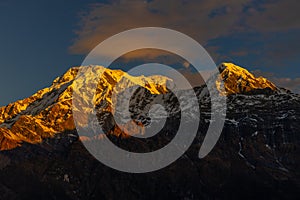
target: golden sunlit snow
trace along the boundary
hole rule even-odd
[[[22,100],[17,101],[6,106],[0,108],[0,150],[6,150],[14,148],[18,146],[23,142],[31,143],[33,144],[42,142],[44,138],[52,137],[56,134],[75,129],[72,113],[72,87],[80,87],[77,85],[72,85],[73,81],[78,73],[79,67],[73,67],[66,72],[63,76],[55,79],[50,87],[41,90],[30,97]],[[98,84],[96,95],[94,97],[94,103],[97,104],[104,100],[107,102],[106,110],[113,112],[112,105],[111,95],[113,91],[120,92],[125,88],[130,86],[137,85],[145,88],[153,94],[168,93],[166,85],[168,81],[173,81],[168,78],[161,76],[132,76],[120,70],[111,70],[100,66],[96,66],[92,69],[102,73],[102,77]],[[223,80],[225,89],[227,95],[238,93],[248,92],[254,89],[260,89],[269,88],[276,91],[276,86],[266,79],[261,77],[255,78],[251,73],[244,69],[231,63],[224,63],[223,66],[225,68],[219,76],[216,82],[216,86],[220,88],[221,80]],[[112,132],[116,135],[122,135],[121,129],[117,127]],[[84,104],[82,108],[74,109],[73,112],[80,112],[80,109],[84,109]],[[90,78],[87,75],[82,77],[82,80]],[[130,123],[123,125],[130,127]],[[80,83],[80,78],[76,83]]]

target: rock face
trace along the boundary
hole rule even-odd
[[[106,167],[91,156],[81,143],[75,129],[72,113],[72,83],[78,72],[78,67],[72,68],[54,81],[50,87],[41,90],[32,96],[0,108],[0,185],[1,199],[118,199],[164,199],[168,198],[181,199],[292,199],[299,199],[300,175],[299,143],[300,139],[300,96],[282,91],[269,81],[261,77],[256,78],[246,70],[231,63],[225,63],[220,66],[221,75],[216,78],[216,86],[223,80],[226,93],[220,95],[227,95],[227,114],[224,128],[221,137],[212,152],[202,160],[198,159],[198,152],[210,122],[210,96],[202,94],[206,86],[193,88],[199,99],[201,113],[198,134],[193,144],[183,156],[171,165],[159,171],[143,174],[127,174]],[[97,87],[97,92],[94,100],[98,111],[102,111],[98,117],[113,142],[125,149],[137,152],[153,151],[168,143],[175,136],[180,120],[176,98],[168,91],[167,84],[170,80],[165,77],[133,77],[119,70],[109,70],[102,67],[94,67],[103,75]],[[158,136],[148,139],[136,139],[125,134],[116,126],[112,117],[112,101],[110,96],[116,86],[118,92],[122,92],[122,88],[130,86],[132,83],[140,86],[137,90],[137,94],[143,94],[141,98],[132,99],[131,116],[142,124],[147,122],[147,117],[137,111],[145,105],[149,104],[154,97],[161,96],[169,103],[167,110],[173,113]],[[187,110],[194,106],[186,98]],[[79,109],[85,109],[83,104]]]

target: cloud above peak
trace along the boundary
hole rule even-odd
[[[142,27],[160,27],[172,29],[183,33],[191,37],[205,47],[216,63],[227,61],[236,61],[246,66],[259,66],[262,68],[274,67],[279,74],[286,77],[291,76],[300,76],[300,70],[295,68],[295,63],[299,62],[299,58],[298,37],[300,29],[300,19],[299,4],[297,0],[287,0],[283,1],[275,0],[264,0],[260,1],[246,0],[208,0],[171,0],[119,0],[106,3],[100,3],[90,4],[88,8],[79,13],[78,17],[79,19],[76,30],[74,30],[76,36],[68,50],[72,54],[86,55],[100,43],[106,39],[125,30]],[[147,55],[137,52],[127,55],[127,59],[148,57],[152,58],[159,56],[152,52],[147,52]],[[135,40],[127,42],[137,42]],[[269,69],[262,69],[269,71]]]
[[[206,45],[209,40],[234,34],[257,31],[261,33],[278,31],[277,32],[287,31],[300,28],[298,6],[297,0],[275,1],[256,1],[246,0],[242,1],[238,0],[229,0],[225,1],[219,0],[202,1],[196,0],[173,0],[172,2],[165,0],[153,0],[149,1],[139,0],[122,0],[118,1],[112,1],[109,3],[99,3],[91,4],[87,10],[79,14],[78,30],[75,30],[76,37],[68,50],[73,54],[86,54],[100,42],[109,37],[122,31],[134,28],[151,26],[169,28],[185,33],[198,41],[201,45]]]
[[[138,0],[122,0],[120,1],[113,1],[107,4],[100,3],[91,5],[89,10],[80,14],[79,28],[75,32],[77,36],[69,50],[74,54],[86,54],[98,44],[105,39],[113,35],[126,30],[139,27],[150,27],[148,26],[170,28],[184,33],[195,39],[204,46],[209,39],[227,35],[239,29],[239,17],[242,13],[244,7],[249,1],[230,0],[226,1],[214,0],[206,1],[190,0],[192,1],[180,0],[169,1],[163,0],[144,1]]]

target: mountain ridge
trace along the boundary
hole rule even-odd
[[[76,77],[80,67],[72,67],[60,77],[55,78],[51,86],[40,90],[36,93],[29,97],[15,102],[0,108],[0,150],[8,150],[20,146],[22,142],[26,142],[34,144],[43,142],[43,138],[53,137],[56,134],[69,130],[75,130],[71,108],[72,106],[72,92],[73,82]],[[150,91],[151,93],[156,94],[167,92],[166,83],[171,80],[165,77],[155,76],[146,77],[142,76],[134,77],[121,70],[112,70],[96,65],[95,70],[102,73],[102,80],[106,80],[96,89],[100,89],[96,96],[96,101],[103,101],[103,94],[110,105],[111,101],[104,92],[104,88],[110,88],[108,93],[111,93],[115,85],[121,81],[126,80],[121,87],[129,87],[131,83],[139,85]],[[226,95],[230,95],[236,93],[248,92],[255,89],[262,89],[269,88],[275,91],[277,90],[276,86],[265,78],[255,78],[251,73],[244,69],[231,63],[224,63],[219,66],[221,72],[216,81],[217,88],[220,89],[220,78],[224,83],[224,87],[226,91]],[[120,130],[115,131],[120,133]]]
[[[277,91],[279,90],[274,83],[263,77],[256,77],[251,73],[247,70],[239,66],[232,63],[222,63],[219,67],[220,75],[217,80],[216,83],[217,88],[221,91],[220,86],[221,82],[225,83],[224,84],[224,88],[226,92],[226,95],[236,94],[249,93],[254,90],[269,89],[273,91]]]

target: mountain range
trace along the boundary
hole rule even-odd
[[[104,165],[90,155],[80,141],[90,139],[77,134],[72,112],[78,112],[89,107],[83,104],[77,108],[72,108],[73,87],[78,87],[74,82],[80,67],[70,68],[64,75],[56,78],[50,86],[41,90],[29,97],[0,108],[0,185],[1,199],[115,199],[121,196],[126,199],[163,199],[167,198],[182,199],[266,199],[299,199],[300,183],[299,134],[300,122],[300,96],[277,86],[263,77],[256,77],[247,70],[232,63],[223,63],[218,67],[220,74],[211,79],[219,90],[220,95],[227,96],[227,107],[225,123],[221,136],[216,146],[208,156],[200,160],[197,156],[210,122],[211,111],[210,96],[205,85],[193,88],[198,99],[200,108],[200,125],[197,136],[192,145],[184,155],[174,163],[159,171],[143,174],[130,174],[119,172]],[[166,86],[175,81],[163,76],[132,76],[120,70],[113,70],[95,65],[90,73],[101,72],[102,76],[97,86],[94,101],[98,119],[110,140],[122,147],[131,151],[142,152],[157,149],[171,141],[176,133],[180,119],[178,102]],[[128,135],[124,130],[130,130],[132,123],[149,124],[149,116],[141,111],[158,96],[162,98],[170,115],[166,124],[157,136],[147,139],[136,139]],[[139,85],[131,102],[130,109],[132,120],[122,127],[117,125],[112,116],[121,110],[114,110],[112,92],[122,93],[124,89],[135,85]],[[192,109],[196,105],[191,104],[187,97],[184,109]],[[80,123],[85,123],[87,119],[81,119]],[[220,90],[222,82],[225,90]],[[153,117],[159,119],[161,115]],[[84,91],[89,95],[90,91]]]

